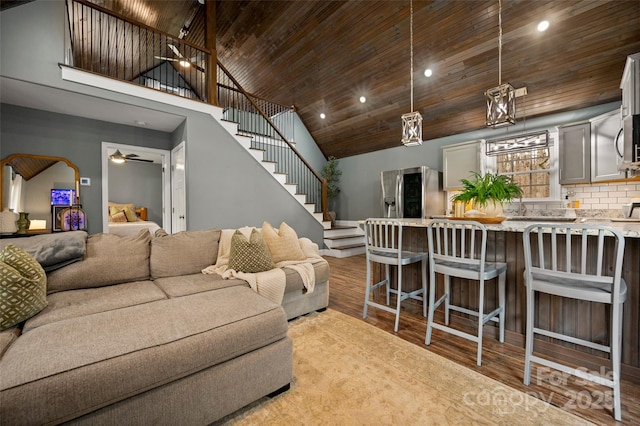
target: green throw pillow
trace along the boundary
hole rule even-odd
[[[239,229],[235,232],[231,239],[229,263],[228,267],[239,272],[252,273],[257,273],[273,269],[277,266],[274,263],[270,252],[260,233],[254,228],[251,233],[249,242]]]
[[[9,243],[0,254],[0,331],[7,329],[35,315],[47,306],[46,293],[46,276],[45,272],[39,263],[25,251]]]

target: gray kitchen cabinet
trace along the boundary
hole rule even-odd
[[[482,158],[483,158],[481,142],[478,141],[450,145],[443,147],[443,190],[457,190],[462,189],[461,179],[468,179],[474,174],[471,172],[483,173]]]
[[[619,166],[622,161],[621,155],[623,147],[621,141],[616,140],[621,128],[620,110],[617,109],[606,114],[595,117],[590,120],[591,124],[591,182],[595,182],[619,179],[623,179],[626,177],[624,172],[619,170]],[[620,142],[620,146],[616,147],[616,142]]]
[[[589,183],[591,176],[591,127],[590,122],[582,122],[562,126],[558,126],[559,146],[560,184]]]
[[[622,119],[630,115],[640,114],[640,96],[637,95],[640,90],[640,52],[628,56],[625,65],[620,87],[622,90],[622,100],[621,109]]]

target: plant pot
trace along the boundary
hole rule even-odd
[[[503,216],[503,207],[502,203],[493,201],[488,201],[485,205],[481,205],[477,203],[473,203],[473,209],[479,211],[483,213],[485,217],[494,217]]]

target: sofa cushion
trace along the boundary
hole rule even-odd
[[[86,252],[83,260],[52,272],[48,276],[47,290],[49,293],[66,290],[99,287],[127,282],[140,281],[149,279],[149,260],[151,236],[148,229],[142,229],[137,235],[122,236],[111,234],[95,234],[87,237]]]
[[[0,332],[0,360],[3,355],[10,346],[20,335],[20,330],[17,326],[1,331]]]
[[[203,269],[215,263],[218,255],[218,244],[221,232],[218,228],[201,231],[184,231],[169,235],[154,238],[151,242],[150,270],[152,278],[158,278],[199,273]]]
[[[0,361],[3,377],[0,383],[0,416],[5,424],[30,424],[59,423],[190,375],[286,338],[288,326],[284,310],[246,287],[236,286],[216,291],[154,302],[88,316],[68,319],[36,328],[24,334],[12,344]]]
[[[22,249],[10,244],[0,252],[0,330],[5,330],[35,315],[47,306],[46,293],[46,287],[47,277],[42,267],[35,259]]]
[[[270,252],[260,233],[255,229],[253,229],[249,241],[240,231],[236,231],[231,240],[230,254],[228,267],[239,272],[252,273],[256,273],[270,270],[276,268]]]
[[[275,230],[269,222],[264,222],[261,231],[265,241],[272,255],[274,262],[301,260],[307,259],[300,246],[295,230],[282,221],[279,230]]]
[[[48,306],[37,315],[27,321],[23,329],[23,333],[43,325],[70,318],[79,317],[154,301],[166,299],[165,294],[151,281],[139,281],[97,288],[70,290],[51,294],[47,297]]]
[[[197,274],[168,277],[154,279],[154,283],[169,297],[179,297],[202,292],[237,286],[244,286],[248,287],[249,285],[246,281],[238,279],[223,279],[219,274],[207,274],[197,273]]]

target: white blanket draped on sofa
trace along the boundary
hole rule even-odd
[[[224,229],[221,235],[217,262],[201,271],[206,274],[220,274],[224,279],[235,278],[243,279],[248,282],[252,289],[261,295],[278,304],[282,303],[286,285],[286,276],[282,266],[295,270],[301,277],[304,287],[308,293],[313,292],[315,284],[315,273],[313,264],[324,260],[319,254],[317,245],[307,238],[299,238],[301,248],[307,259],[298,261],[282,261],[276,263],[277,268],[267,271],[256,273],[245,273],[228,268],[231,240],[236,229]],[[248,239],[253,228],[245,227],[239,229]]]

